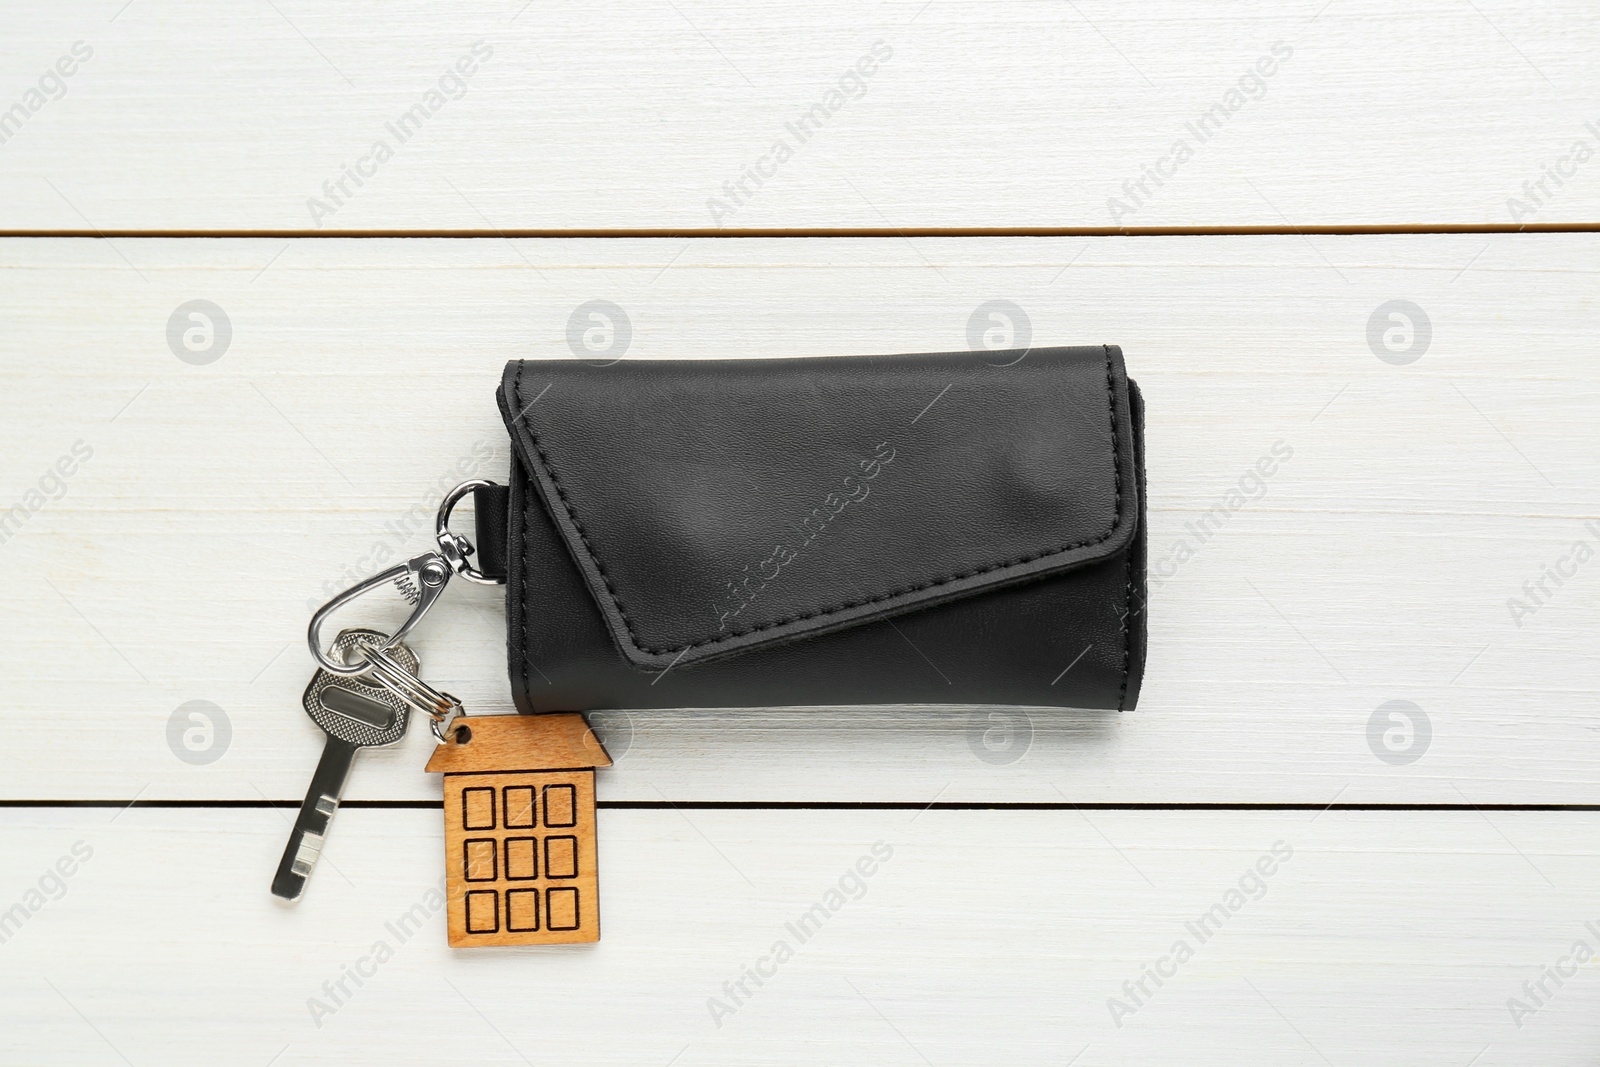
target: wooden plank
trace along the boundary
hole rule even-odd
[[[1,906],[23,905],[1,950],[0,1058],[16,1063],[168,1063],[388,1064],[397,1062],[786,1064],[795,1062],[970,1063],[1076,1062],[1079,1067],[1131,1063],[1241,1064],[1583,1064],[1596,1046],[1596,976],[1572,952],[1600,943],[1592,887],[1599,872],[1596,814],[1369,813],[602,811],[607,938],[591,946],[450,951],[436,900],[442,839],[437,811],[343,811],[318,874],[301,904],[285,908],[266,893],[288,813],[271,811],[0,811]],[[1513,1018],[1512,999],[1535,1010]]]
[[[195,0],[76,1],[9,11],[0,44],[0,110],[21,107],[0,147],[0,230],[544,230],[844,227],[1182,227],[1572,223],[1600,219],[1598,17],[1582,0],[1527,7],[1509,0],[1401,5],[1365,0],[1235,3],[1231,5],[906,1],[865,9],[847,0],[824,0],[793,16],[696,0],[592,4],[509,1],[469,13],[426,3],[318,5],[298,0],[241,8]]]
[[[0,754],[6,797],[299,798],[321,741],[297,707],[311,668],[301,640],[310,605],[386,561],[422,549],[439,494],[461,477],[502,473],[508,452],[491,396],[506,358],[568,357],[568,317],[592,299],[624,307],[633,327],[628,357],[763,356],[962,349],[974,311],[999,298],[1025,309],[1036,343],[1120,342],[1149,400],[1152,654],[1143,703],[1132,715],[1039,713],[994,719],[989,708],[647,713],[614,717],[600,799],[967,801],[1593,802],[1600,584],[1572,546],[1593,543],[1600,439],[1591,431],[1600,378],[1591,350],[1600,236],[1540,235],[1273,238],[653,241],[648,240],[0,241],[0,453],[6,457],[3,505],[40,499],[6,543],[9,629],[0,656],[14,721],[31,725],[29,742]],[[507,709],[498,593],[452,587],[414,642],[428,677],[481,713]],[[419,728],[401,749],[364,755],[349,797],[437,799],[439,785],[422,771],[432,740]],[[174,356],[166,330],[174,309],[198,298],[225,307],[232,338],[221,358],[199,367]],[[1396,298],[1426,309],[1432,342],[1409,366],[1385,361],[1369,346],[1369,321]],[[1191,529],[1238,489],[1251,498],[1203,538]],[[49,473],[80,439],[94,453],[65,478]],[[1293,450],[1257,488],[1257,464],[1280,444]]]

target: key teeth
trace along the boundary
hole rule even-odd
[[[291,868],[295,873],[303,878],[309,877],[319,857],[324,839],[324,835],[307,832],[302,839]]]

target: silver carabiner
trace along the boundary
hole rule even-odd
[[[435,536],[438,548],[383,571],[338,594],[315,612],[308,627],[308,645],[319,665],[333,674],[349,676],[369,671],[372,663],[365,658],[354,664],[339,661],[329,656],[321,639],[321,632],[328,618],[344,605],[388,584],[392,584],[412,607],[411,615],[374,652],[383,653],[408,635],[439,598],[454,573],[479,584],[502,584],[501,580],[488,577],[467,562],[475,550],[468,539],[449,530],[448,523],[455,505],[475,488],[493,486],[493,482],[476,479],[458,485],[445,495],[437,512]]]
[[[326,620],[341,607],[385,585],[392,584],[412,607],[411,615],[375,651],[383,652],[404,639],[433,605],[448,584],[451,572],[448,562],[438,552],[427,552],[377,574],[338,594],[315,612],[308,627],[308,644],[313,655],[325,670],[338,675],[354,675],[366,672],[371,664],[364,658],[353,664],[339,662],[326,653],[320,635]]]

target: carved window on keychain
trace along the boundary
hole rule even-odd
[[[592,839],[593,828],[579,826],[578,782],[562,775],[509,775],[464,776],[448,785],[460,791],[461,839],[457,857],[465,890],[465,933],[474,934],[574,931],[581,927],[584,908],[580,886],[573,884],[581,872],[580,851]]]

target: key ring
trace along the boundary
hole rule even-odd
[[[451,694],[434,688],[397,661],[390,653],[363,642],[372,680],[430,717],[430,729],[439,743],[445,743],[457,728],[459,719],[465,715],[464,707],[460,700]]]
[[[332,598],[314,613],[309,625],[307,637],[310,650],[321,667],[333,674],[347,676],[363,673],[370,668],[370,659],[353,665],[341,662],[327,654],[320,637],[327,619],[340,608],[383,586],[392,584],[412,607],[411,615],[374,652],[382,653],[405,638],[431,608],[446,587],[452,574],[458,574],[474,583],[492,585],[504,584],[504,580],[490,577],[471,565],[469,558],[476,551],[470,540],[449,530],[449,520],[456,504],[477,488],[495,486],[490,480],[474,479],[458,484],[445,495],[437,512],[435,531],[437,550],[423,553],[360,582]]]

